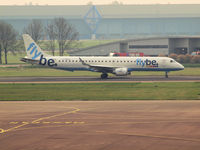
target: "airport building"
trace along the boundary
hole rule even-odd
[[[24,28],[24,27],[28,25],[32,19],[40,19],[45,26],[53,19],[56,17],[64,17],[74,26],[79,33],[81,39],[119,39],[119,41],[114,43],[106,44],[76,51],[71,53],[74,55],[105,55],[111,52],[142,52],[148,55],[157,55],[162,54],[167,55],[171,53],[184,54],[193,52],[200,49],[200,5],[173,5],[169,4],[167,5],[100,5],[94,6],[90,5],[76,6],[28,6],[0,6],[0,19],[13,25],[16,30],[21,34]]]
[[[96,46],[71,52],[71,55],[107,55],[107,54],[115,52],[120,53],[144,53],[145,55],[152,56],[164,55],[168,55],[172,53],[181,54],[190,54],[194,51],[199,51],[200,49],[200,37],[162,37],[158,38],[146,38],[136,39],[122,40],[115,42]]]

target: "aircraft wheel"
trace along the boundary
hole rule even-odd
[[[107,79],[108,75],[107,73],[102,73],[101,75],[101,79]]]

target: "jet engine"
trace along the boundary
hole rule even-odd
[[[124,76],[130,74],[130,72],[128,72],[128,68],[116,68],[113,72],[115,75],[120,76]]]

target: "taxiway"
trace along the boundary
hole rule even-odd
[[[45,149],[58,150],[95,150],[99,149],[110,150],[131,150],[135,149],[162,150],[176,149],[187,150],[200,150],[200,102],[198,101],[122,101],[80,102],[57,102],[49,101],[47,102],[1,102],[0,109],[0,149],[5,150],[11,150],[15,149],[26,150],[40,150]]]
[[[200,82],[200,76],[171,76],[168,78],[163,77],[165,76],[135,76],[121,77],[117,77],[113,76],[103,80],[97,77],[89,77],[80,76],[76,77],[0,77],[0,83],[13,82],[20,82],[35,83],[39,82],[39,83],[43,82],[52,83],[79,82],[124,82],[122,81],[127,82],[175,82],[173,81],[180,82]]]

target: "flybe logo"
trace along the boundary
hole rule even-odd
[[[141,58],[137,58],[139,59],[136,59],[136,65],[141,65],[142,67],[146,66],[147,67],[158,67],[158,64],[156,60],[148,60],[150,59],[142,60]]]
[[[39,52],[36,45],[34,44],[36,43],[31,43],[27,49],[27,53],[28,51],[29,53],[32,57],[33,60],[34,58],[34,60],[40,56],[41,54],[41,52]]]

